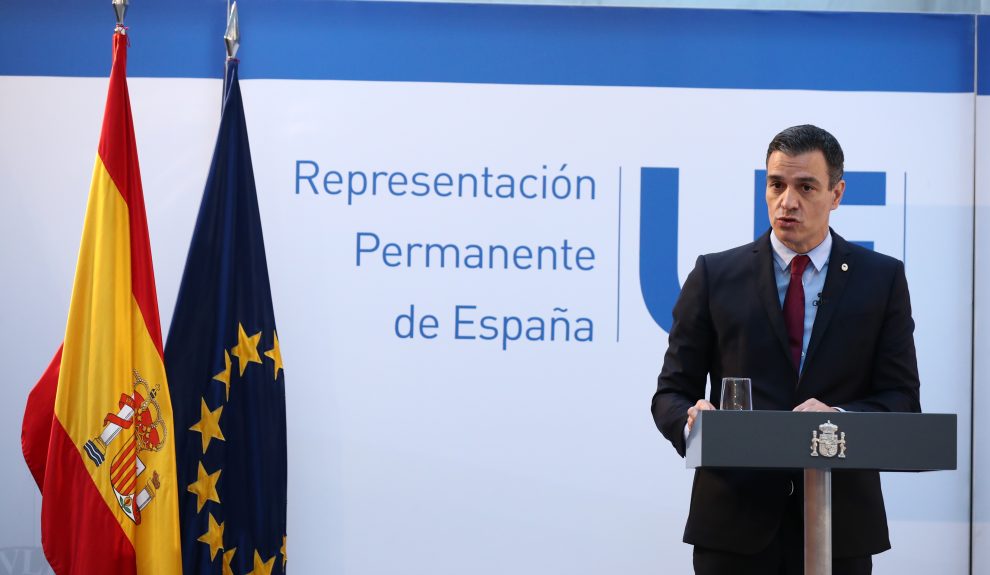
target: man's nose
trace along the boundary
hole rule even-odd
[[[794,189],[789,187],[781,194],[780,201],[780,206],[786,210],[792,210],[798,208],[797,193]]]

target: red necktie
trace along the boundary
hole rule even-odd
[[[796,255],[792,260],[790,266],[790,280],[785,297],[783,306],[784,320],[788,335],[790,349],[795,367],[800,370],[801,355],[803,344],[805,309],[805,296],[802,281],[802,275],[811,259],[806,255]]]

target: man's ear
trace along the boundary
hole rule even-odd
[[[841,180],[833,187],[832,192],[834,196],[832,201],[831,210],[837,209],[840,204],[842,197],[843,197],[846,184],[845,180]]]

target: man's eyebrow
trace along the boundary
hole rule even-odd
[[[816,177],[812,176],[795,177],[795,181],[799,183],[809,183],[820,184],[820,181]],[[767,173],[767,181],[781,181],[785,179],[784,177],[778,174],[773,174]]]

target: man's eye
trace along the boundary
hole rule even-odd
[[[806,192],[810,192],[814,190],[813,186],[806,184],[801,188]]]

